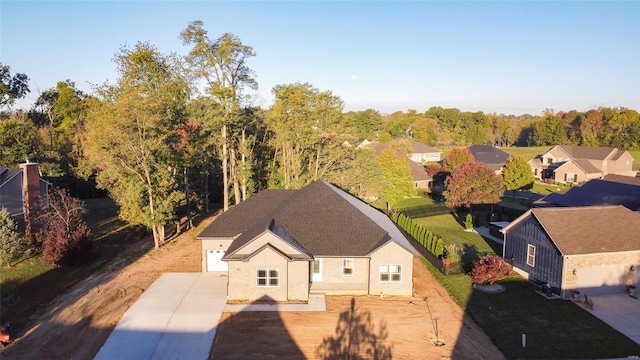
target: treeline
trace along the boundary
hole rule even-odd
[[[611,146],[626,150],[640,149],[640,115],[638,111],[624,108],[614,108],[602,107],[581,112],[575,110],[555,112],[550,108],[537,117],[527,114],[519,116],[478,112],[464,112],[454,108],[432,107],[422,114],[412,110],[406,112],[397,112],[383,117],[382,130],[377,133],[381,140],[388,140],[396,137],[408,135],[412,136],[417,140],[430,145],[452,145],[465,146],[473,144],[492,144],[498,146],[549,146],[561,144],[588,146]]]
[[[107,192],[120,205],[120,216],[131,223],[143,225],[152,230],[157,246],[164,241],[164,227],[196,209],[207,211],[211,201],[220,202],[225,210],[263,188],[295,189],[321,177],[364,199],[381,199],[391,202],[412,192],[410,170],[402,156],[394,151],[384,151],[377,156],[372,149],[355,150],[361,139],[389,140],[407,136],[428,144],[523,144],[550,145],[557,139],[544,136],[548,124],[560,119],[568,140],[584,144],[628,144],[634,133],[628,127],[638,125],[638,113],[632,110],[600,108],[571,118],[564,113],[517,117],[434,107],[422,114],[412,110],[383,115],[372,109],[345,113],[343,101],[330,91],[317,89],[308,83],[283,84],[273,87],[274,103],[267,110],[253,106],[245,90],[258,87],[249,64],[255,52],[235,35],[226,33],[215,39],[210,38],[201,21],[194,21],[179,35],[190,51],[184,57],[161,52],[152,44],[142,43],[120,49],[115,56],[118,77],[115,82],[96,86],[91,94],[79,91],[72,80],[63,81],[42,93],[29,111],[4,111],[0,123],[0,165],[15,166],[27,159],[40,163],[43,174],[78,197],[96,196],[98,191]],[[28,77],[24,74],[12,74],[6,64],[2,69],[2,106],[9,106],[28,92]]]

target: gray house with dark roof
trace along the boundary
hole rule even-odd
[[[620,205],[606,206],[534,208],[524,214],[503,229],[504,237],[503,257],[514,266],[516,270],[534,282],[550,284],[556,294],[567,298],[575,289],[588,296],[605,294],[622,293],[631,285],[639,286],[640,280],[640,271],[636,271],[640,263],[640,214]]]
[[[310,291],[328,294],[366,294],[413,295],[412,268],[415,251],[393,222],[383,213],[325,181],[318,180],[299,190],[264,190],[226,212],[213,221],[197,238],[202,241],[203,271],[220,271],[228,275],[228,288],[229,300],[257,300],[266,296],[277,301],[308,301]]]

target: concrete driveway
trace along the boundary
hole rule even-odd
[[[207,359],[215,336],[219,319],[226,303],[227,291],[227,277],[217,273],[165,273],[149,287],[123,316],[95,358],[100,360],[123,359]]]
[[[635,299],[630,297],[626,294],[615,294],[611,295],[603,295],[591,297],[593,301],[593,310],[585,309],[637,343],[640,344],[640,299]],[[577,303],[577,305],[582,306],[584,304]]]

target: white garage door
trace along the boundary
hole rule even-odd
[[[600,266],[578,269],[577,274],[577,287],[582,293],[586,293],[588,296],[619,293],[624,292],[625,266],[617,265],[607,265],[605,266]]]
[[[207,272],[222,271],[228,271],[228,266],[227,262],[221,260],[224,255],[226,251],[220,250],[207,250]]]

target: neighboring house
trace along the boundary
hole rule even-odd
[[[548,150],[547,152],[529,161],[531,167],[535,177],[544,180],[550,179],[562,183],[581,183],[591,179],[600,178],[608,174],[614,174],[626,176],[635,176],[637,172],[632,169],[634,159],[628,151],[624,151],[611,147],[592,147],[561,145],[557,145]]]
[[[640,242],[637,237],[640,232],[640,214],[620,205],[616,206],[602,206],[559,208],[533,208],[521,216],[503,229],[504,239],[503,256],[507,262],[513,263],[516,270],[534,282],[550,284],[555,293],[563,297],[569,296],[574,289],[589,296],[604,294],[623,293],[628,285],[638,285],[640,278],[636,270],[640,264]]]
[[[407,161],[408,164],[411,170],[411,177],[412,177],[415,189],[419,189],[424,190],[431,188],[433,182],[433,178],[427,174],[423,165],[416,163],[412,161]]]
[[[0,208],[6,208],[11,216],[18,221],[20,227],[24,230],[26,234],[31,234],[32,226],[34,219],[40,209],[48,207],[48,191],[51,184],[47,181],[40,178],[39,167],[37,163],[30,163],[19,164],[19,169],[10,169],[6,167],[0,166]]]
[[[421,164],[428,162],[437,162],[441,160],[441,156],[442,152],[433,147],[427,145],[422,143],[418,142],[411,138],[405,138],[410,143],[411,147],[411,152],[407,153],[407,157],[414,162]],[[401,139],[397,139],[393,141],[397,141]]]
[[[427,174],[423,164],[414,161],[410,159],[408,154],[397,150],[398,155],[402,157],[406,162],[410,169],[413,182],[415,189],[428,189],[432,187],[433,183],[433,178]],[[395,148],[391,146],[391,142],[387,143],[382,143],[375,141],[373,142],[369,142],[362,146],[369,146],[373,147],[376,157],[384,150],[388,148]],[[393,141],[397,141],[397,139]],[[439,152],[438,157],[439,159]]]
[[[610,205],[622,205],[631,210],[640,211],[640,178],[634,177],[610,174],[601,179],[593,179],[579,185],[553,193],[533,202],[533,207],[572,207],[587,206]]]
[[[491,145],[472,145],[467,148],[476,161],[485,164],[497,174],[501,173],[503,168],[510,156],[509,154]]]
[[[253,301],[268,297],[277,301],[308,301],[309,293],[364,295],[368,294],[413,295],[412,268],[415,251],[393,222],[383,213],[325,181],[318,180],[299,190],[264,190],[232,208],[215,219],[197,238],[202,241],[202,271],[221,271],[228,275],[228,299]]]

